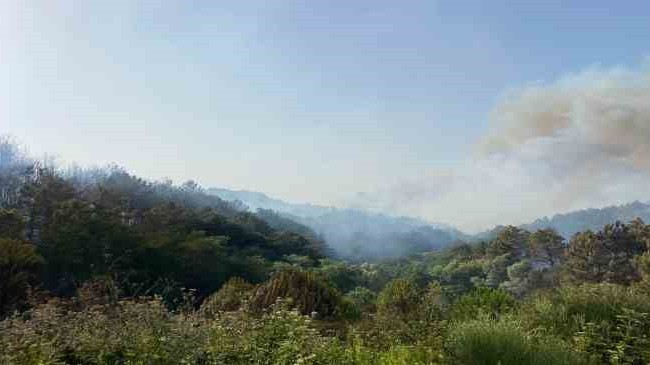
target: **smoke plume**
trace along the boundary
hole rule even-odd
[[[640,70],[610,69],[593,69],[551,83],[528,86],[508,93],[490,114],[491,131],[477,145],[477,153],[456,169],[445,173],[433,172],[415,181],[410,181],[377,194],[377,198],[384,202],[383,209],[402,214],[415,214],[433,220],[450,222],[470,231],[482,230],[496,224],[522,223],[541,216],[589,207],[599,207],[636,200],[650,201],[650,68]]]

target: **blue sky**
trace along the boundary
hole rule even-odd
[[[638,68],[650,54],[650,2],[644,1],[119,1],[0,1],[0,133],[13,135],[35,154],[53,153],[62,163],[74,161],[86,165],[116,163],[149,178],[195,179],[203,185],[263,191],[283,199],[340,205],[357,192],[387,191],[415,180],[426,186],[427,176],[441,174],[471,159],[479,142],[494,128],[491,113],[510,90],[556,81],[590,69]],[[446,219],[429,208],[413,213],[434,219]]]

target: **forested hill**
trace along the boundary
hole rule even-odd
[[[645,222],[650,222],[650,204],[636,201],[628,204],[607,207],[599,209],[588,209],[562,214],[555,215],[550,218],[546,217],[537,220],[529,224],[522,225],[522,228],[532,231],[547,228],[552,228],[566,238],[569,238],[578,232],[589,230],[595,231],[607,224],[618,221],[628,222],[640,217]]]
[[[81,284],[109,276],[123,295],[130,296],[157,294],[172,302],[183,296],[183,288],[192,288],[199,298],[216,291],[229,277],[238,276],[257,283],[279,266],[300,263],[314,264],[328,253],[326,248],[313,232],[297,223],[273,226],[256,214],[244,211],[238,206],[206,193],[196,183],[190,182],[177,186],[168,181],[152,182],[137,177],[118,167],[86,170],[80,169],[66,170],[53,167],[29,158],[14,144],[0,138],[0,259],[17,252],[34,267],[28,281],[30,285],[64,296],[74,293]],[[16,295],[9,304],[0,296],[0,310],[11,310],[20,306],[24,299]],[[0,283],[0,293],[9,290]]]
[[[396,257],[439,249],[467,236],[453,228],[442,224],[430,223],[420,219],[409,217],[397,217],[351,209],[341,209],[309,204],[295,204],[272,198],[260,192],[238,191],[216,188],[211,188],[206,191],[225,200],[242,203],[262,216],[268,216],[271,210],[277,213],[273,216],[292,220],[310,228],[323,238],[339,257],[355,260],[368,260],[391,257]]]

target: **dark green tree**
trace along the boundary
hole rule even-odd
[[[25,302],[28,290],[30,286],[36,283],[38,271],[43,263],[43,259],[36,251],[33,245],[14,239],[0,238],[0,318],[10,313],[15,310],[21,309]]]
[[[528,231],[514,226],[505,226],[498,234],[496,238],[489,243],[487,250],[488,256],[495,257],[503,255],[508,255],[515,259],[527,255],[528,251],[528,241],[530,234]]]
[[[572,282],[606,282],[622,284],[627,284],[640,279],[635,258],[645,252],[645,246],[628,226],[617,222],[616,224],[608,225],[596,234],[590,231],[577,234],[570,241],[567,253],[565,268],[565,278]]]
[[[16,209],[0,209],[0,238],[22,239],[24,237],[25,225],[23,218]]]
[[[530,235],[529,240],[530,253],[533,261],[542,263],[552,267],[558,264],[562,261],[563,255],[566,248],[563,237],[558,234],[554,229],[547,229],[539,230]]]

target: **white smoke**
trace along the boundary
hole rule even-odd
[[[490,117],[492,130],[477,147],[477,154],[453,171],[421,178],[376,194],[377,199],[383,202],[382,209],[401,214],[415,214],[429,219],[451,223],[469,231],[483,230],[497,224],[519,224],[541,216],[589,207],[599,207],[636,200],[650,201],[650,68],[635,71],[620,69],[594,69],[548,84],[529,86],[509,93],[494,109]]]

